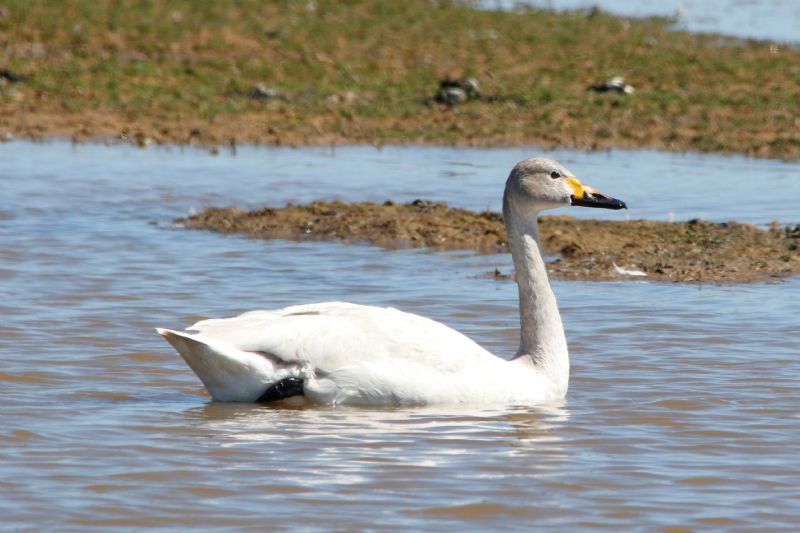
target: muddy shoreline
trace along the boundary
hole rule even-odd
[[[797,46],[670,30],[670,20],[619,18],[596,9],[559,13],[543,10],[498,11],[474,9],[466,3],[417,0],[394,2],[353,1],[197,3],[154,1],[121,6],[109,0],[76,0],[68,3],[4,0],[0,10],[0,40],[4,59],[0,61],[0,140],[64,137],[77,141],[118,140],[135,144],[195,144],[215,148],[240,144],[279,145],[403,144],[564,147],[582,149],[633,148],[747,154],[752,156],[791,159],[800,157],[800,125],[796,96],[800,88]]]
[[[545,216],[540,219],[541,240],[545,252],[554,258],[547,266],[553,279],[590,280],[638,280],[707,283],[737,283],[775,280],[800,273],[800,226],[773,227],[766,230],[738,222],[717,223],[695,220],[684,222],[578,220],[568,216]],[[261,239],[328,240],[374,244],[388,249],[413,247],[440,250],[474,250],[481,253],[508,253],[508,247],[501,214],[491,212],[476,212],[422,200],[407,204],[324,202],[320,201],[305,205],[289,205],[280,208],[266,207],[250,211],[234,207],[209,207],[197,214],[176,220],[179,227],[245,235]],[[507,277],[509,273],[491,273],[500,278]]]

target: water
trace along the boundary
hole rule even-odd
[[[517,5],[528,5],[540,8],[564,10],[586,9],[596,6],[611,13],[632,17],[662,16],[676,19],[675,28],[679,29],[707,33],[720,33],[738,37],[792,43],[798,43],[800,39],[800,3],[795,0],[640,0],[633,2],[629,0],[486,0],[480,3],[487,8],[510,9]]]
[[[433,198],[472,208],[496,207],[506,169],[531,150],[462,150],[435,148],[249,149],[216,157],[194,150],[14,143],[0,146],[0,457],[0,529],[160,528],[445,530],[550,527],[774,529],[795,527],[800,509],[800,471],[798,278],[781,283],[738,286],[555,282],[570,345],[573,370],[567,402],[550,408],[291,409],[211,403],[191,371],[152,328],[185,325],[196,319],[298,302],[337,299],[395,306],[445,321],[502,355],[516,349],[516,288],[484,277],[496,267],[511,269],[510,257],[408,250],[390,251],[335,243],[264,241],[170,228],[169,220],[206,204],[272,204],[316,198],[375,199]],[[797,209],[774,199],[798,197],[798,164],[709,156],[617,151],[597,154],[552,152],[588,182],[630,202],[632,216],[662,218],[669,211],[680,217],[797,221]]]

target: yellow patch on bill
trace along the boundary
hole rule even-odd
[[[570,185],[574,192],[574,196],[578,198],[583,198],[585,193],[584,187],[582,183],[578,179],[574,177],[568,177],[564,180]]]

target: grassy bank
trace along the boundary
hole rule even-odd
[[[500,145],[532,143],[584,148],[637,147],[741,153],[790,159],[800,156],[800,54],[794,49],[755,42],[669,31],[664,20],[628,20],[601,13],[491,12],[445,2],[415,1],[210,2],[182,1],[75,0],[68,2],[4,0],[0,21],[0,135],[21,137],[126,138],[140,142],[313,144],[330,143],[413,143]],[[473,76],[480,84],[483,97],[454,106],[432,101],[442,79]],[[587,87],[619,74],[637,89],[633,95],[591,92]]]
[[[548,265],[551,276],[559,279],[620,280],[624,279],[684,282],[710,282],[723,283],[764,281],[800,273],[800,226],[762,230],[748,224],[693,221],[682,223],[647,221],[613,221],[579,220],[566,216],[547,216],[540,219],[542,245],[547,253],[555,255],[558,259]],[[367,242],[389,248],[406,247],[426,247],[436,249],[467,249],[490,253],[509,252],[501,215],[489,212],[478,213],[417,200],[413,204],[317,202],[307,205],[260,209],[248,212],[237,208],[208,208],[198,214],[178,221],[184,227],[242,234],[267,239],[335,239],[350,242]],[[643,272],[645,276],[629,274],[634,270]]]

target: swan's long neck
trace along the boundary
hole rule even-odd
[[[511,251],[515,267],[519,293],[521,337],[519,351],[515,359],[530,364],[553,384],[556,392],[566,393],[569,376],[569,360],[565,335],[555,296],[550,285],[541,251],[536,213],[532,211],[521,216],[506,197],[504,204],[504,217]]]

